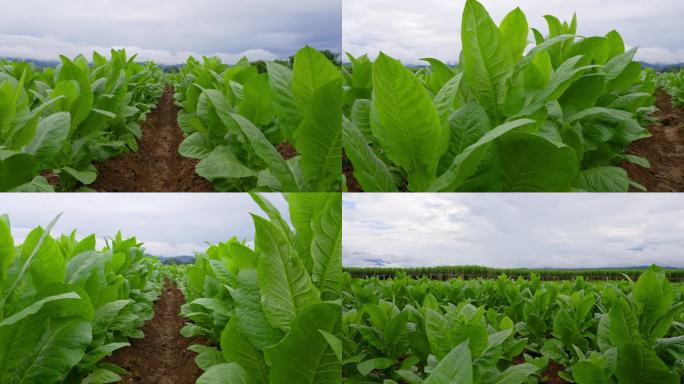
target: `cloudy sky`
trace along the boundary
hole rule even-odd
[[[461,18],[465,0],[344,0],[343,13],[343,51],[358,55],[367,53],[374,58],[380,50],[409,64],[418,64],[421,57],[435,57],[452,63],[457,61],[461,47],[460,38]],[[530,27],[535,27],[546,33],[546,23],[542,16],[551,14],[563,20],[570,20],[574,11],[578,15],[578,33],[582,35],[602,35],[614,28],[621,33],[627,45],[640,47],[636,59],[650,62],[667,64],[684,62],[684,26],[681,21],[684,16],[684,0],[606,0],[602,1],[588,0],[526,0],[518,1],[482,0],[495,22],[499,23],[508,12],[519,6],[526,14]]]
[[[138,240],[144,242],[147,253],[164,256],[193,255],[195,251],[202,251],[207,247],[206,242],[214,243],[227,240],[233,236],[253,242],[253,227],[250,212],[267,217],[246,193],[203,194],[199,193],[169,193],[149,194],[141,193],[91,194],[87,193],[71,194],[4,194],[0,200],[0,214],[9,214],[15,242],[21,242],[32,228],[40,225],[44,227],[59,213],[64,213],[53,230],[53,235],[69,233],[75,228],[80,238],[95,232],[100,246],[104,244],[104,237],[113,237],[119,229],[126,236],[136,236]],[[281,212],[289,223],[289,216],[284,198],[279,194],[264,194]]]
[[[377,194],[345,194],[343,198],[343,262],[345,266],[372,266],[383,264],[393,266],[480,265],[494,267],[554,267],[558,268],[639,266],[653,264],[684,267],[684,194],[408,194]]]
[[[111,47],[126,48],[133,53],[139,53],[141,58],[168,64],[184,62],[188,55],[217,55],[230,64],[246,54],[250,59],[271,59],[291,55],[306,44],[322,49],[340,50],[341,40],[341,0],[296,0],[284,1],[262,0],[241,1],[235,0],[163,0],[24,0],[13,2],[0,13],[0,57],[16,57],[46,60],[56,59],[60,53],[71,57],[81,53],[89,53],[95,50],[108,52]]]

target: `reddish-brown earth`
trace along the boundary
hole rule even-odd
[[[296,156],[297,154],[297,150],[288,142],[284,142],[282,143],[277,145],[276,148],[280,154],[283,158],[283,159],[288,160]]]
[[[353,167],[351,162],[343,151],[343,158],[342,162],[343,172],[346,178],[346,183],[348,192],[362,192],[363,190],[360,184],[355,177],[353,173]]]
[[[662,90],[658,90],[656,94],[656,105],[659,110],[653,115],[661,122],[647,127],[653,136],[635,142],[628,148],[627,153],[641,156],[649,160],[652,168],[642,168],[629,163],[623,163],[622,167],[627,170],[631,178],[646,187],[648,191],[657,192],[679,192],[684,191],[684,109],[673,107],[671,103],[671,98]]]
[[[544,371],[540,374],[541,383],[554,384],[563,384],[568,383],[558,375],[558,372],[565,370],[565,368],[563,365],[559,364],[550,359]],[[524,355],[520,354],[512,359],[512,364],[517,365],[525,363]],[[527,353],[535,356],[539,356],[539,354],[532,352],[527,351]]]
[[[177,123],[178,107],[173,104],[173,91],[167,87],[155,110],[150,112],[141,127],[143,135],[139,143],[139,151],[126,153],[96,165],[98,172],[98,179],[89,187],[101,192],[202,192],[215,191],[212,184],[195,173],[195,167],[198,161],[181,156],[177,151],[184,138],[183,134]]]
[[[193,384],[202,373],[201,369],[194,362],[195,353],[187,349],[191,344],[209,344],[206,340],[198,338],[186,338],[180,335],[180,331],[184,324],[184,320],[179,316],[180,308],[184,301],[184,297],[182,293],[177,287],[167,280],[159,300],[154,303],[154,318],[147,322],[143,328],[144,338],[131,341],[131,346],[117,350],[107,362],[115,364],[127,370],[131,374],[123,376],[121,383],[152,384]]]

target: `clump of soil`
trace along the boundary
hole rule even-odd
[[[177,151],[184,138],[183,133],[177,123],[178,108],[173,104],[173,90],[167,87],[155,110],[151,111],[141,127],[143,135],[137,152],[125,153],[96,165],[98,176],[96,182],[88,187],[104,192],[203,192],[214,191],[213,185],[208,181],[195,173],[195,167],[198,161],[181,156]]]
[[[122,383],[151,384],[194,384],[203,371],[194,363],[195,353],[187,349],[191,344],[198,344],[209,345],[208,341],[201,338],[185,338],[179,333],[185,322],[179,315],[180,309],[185,300],[181,291],[167,279],[160,298],[154,305],[154,318],[147,322],[143,328],[144,338],[131,341],[131,346],[117,350],[107,361],[126,369],[130,374],[123,377]]]
[[[540,375],[540,383],[557,384],[564,384],[569,383],[561,378],[557,373],[565,370],[564,366],[550,359],[544,371]],[[525,363],[524,352],[512,359],[512,365],[519,365]],[[533,356],[541,356],[535,352],[526,351],[526,352]]]
[[[646,187],[648,191],[659,192],[665,192],[684,191],[684,109],[672,106],[670,96],[662,90],[658,90],[656,94],[656,105],[659,110],[654,115],[662,124],[655,124],[647,127],[653,136],[633,142],[627,150],[628,154],[641,156],[649,160],[652,168],[644,168],[625,162],[621,165],[629,174],[633,180]]]
[[[60,180],[59,175],[55,174],[53,171],[49,170],[45,170],[41,172],[40,171],[40,175],[44,177],[51,186],[55,187],[59,185]]]
[[[277,145],[276,148],[277,150],[283,158],[283,159],[288,160],[294,157],[298,154],[296,149],[288,142],[284,142],[282,143]]]
[[[355,177],[353,173],[353,167],[351,162],[343,151],[343,158],[342,162],[343,172],[346,178],[346,183],[348,192],[364,192],[362,187]]]

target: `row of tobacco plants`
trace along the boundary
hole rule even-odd
[[[61,55],[59,65],[38,70],[32,63],[0,61],[0,191],[35,191],[72,190],[93,183],[98,175],[93,163],[102,161],[127,151],[137,150],[137,141],[141,136],[140,124],[161,95],[163,88],[163,72],[153,63],[142,64],[134,62],[135,57],[127,58],[125,51],[112,50],[110,60],[94,52],[91,63],[82,55],[72,60]],[[45,176],[57,179],[50,182]]]
[[[343,293],[343,376],[348,383],[473,384],[531,384],[548,382],[640,384],[680,384],[684,369],[684,286],[669,282],[661,269],[653,266],[635,280],[587,283],[583,278],[560,282],[544,282],[534,275],[527,279],[519,278],[515,280],[503,275],[496,279],[434,281],[424,278],[416,280],[404,274],[385,280],[375,278],[355,279],[345,273]]]
[[[251,195],[268,217],[253,215],[255,234],[253,247],[235,238],[213,245],[197,255],[193,265],[171,272],[187,298],[181,312],[189,321],[181,332],[185,337],[205,336],[217,346],[192,345],[191,349],[197,353],[196,362],[206,372],[198,379],[197,384],[241,383],[262,384],[336,384],[341,382],[342,332],[340,300],[342,283],[341,258],[341,199],[339,194],[296,193],[287,195],[292,228],[270,202],[259,195]]]
[[[15,243],[10,230],[10,222],[8,216],[0,216],[0,382],[4,384],[93,384],[119,382],[125,370],[101,360],[116,350],[129,345],[128,339],[145,337],[139,327],[153,316],[152,302],[159,296],[161,285],[157,258],[146,256],[135,238],[123,238],[119,232],[103,249],[97,251],[95,234],[77,241],[75,232],[54,239],[49,233],[57,218],[45,229],[39,227],[32,230],[21,244]]]
[[[233,66],[224,65],[218,58],[203,58],[202,62],[191,57],[180,71],[172,77],[176,92],[175,99],[182,110],[178,117],[178,124],[187,136],[179,150],[182,156],[200,160],[195,171],[201,176],[213,182],[218,191],[315,191],[319,192],[340,190],[341,145],[342,76],[339,67],[320,52],[310,47],[304,47],[296,53],[292,67],[279,62],[267,62],[264,68],[243,58]]]
[[[569,22],[562,22],[554,16],[544,16],[549,27],[546,35],[533,27],[534,45],[528,48],[529,22],[518,7],[496,25],[484,7],[475,0],[468,0],[462,13],[461,32],[462,49],[457,67],[452,67],[434,58],[424,59],[431,67],[413,70],[381,52],[374,63],[366,57],[349,57],[351,65],[345,67],[343,139],[344,150],[352,165],[354,177],[365,191],[590,191],[626,191],[631,187],[645,189],[633,181],[619,164],[626,161],[649,168],[647,159],[624,153],[630,142],[650,136],[645,127],[654,108],[655,82],[643,79],[640,64],[633,60],[635,49],[626,50],[619,32],[612,31],[603,36],[578,36],[576,17]]]

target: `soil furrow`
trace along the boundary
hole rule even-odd
[[[659,110],[653,115],[661,122],[647,127],[653,136],[636,141],[628,148],[627,153],[644,157],[649,160],[652,168],[643,168],[624,162],[621,166],[628,171],[630,178],[646,187],[649,192],[679,192],[684,191],[684,109],[673,107],[671,103],[671,98],[662,90],[658,90],[656,94],[656,105]]]
[[[181,305],[185,302],[182,293],[177,287],[167,280],[159,300],[154,303],[154,318],[145,324],[143,331],[145,335],[144,339],[131,340],[131,346],[116,351],[107,361],[126,369],[130,374],[123,377],[122,383],[153,384],[193,384],[202,373],[201,369],[194,362],[195,353],[186,349],[193,344],[209,344],[206,340],[198,338],[186,338],[179,334],[184,324],[184,320],[179,315]]]
[[[96,165],[98,172],[98,179],[90,187],[98,191],[107,192],[199,192],[214,191],[213,185],[195,173],[196,160],[185,158],[178,153],[178,149],[183,140],[184,136],[177,123],[178,108],[173,103],[173,89],[167,88],[155,109],[148,114],[147,118],[141,127],[143,135],[139,143],[139,151],[126,153]]]

